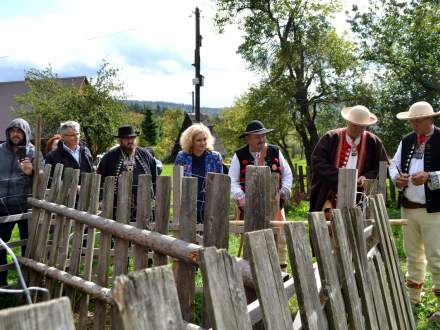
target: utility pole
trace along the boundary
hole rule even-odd
[[[200,87],[203,86],[203,81],[204,77],[200,73],[200,48],[202,44],[202,37],[200,34],[200,12],[198,7],[196,7],[195,12],[195,19],[196,17],[195,26],[196,32],[195,37],[196,45],[194,57],[195,74],[195,78],[193,80],[193,85],[195,85],[195,116],[196,122],[200,122]]]

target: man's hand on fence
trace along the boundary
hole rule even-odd
[[[404,173],[396,176],[395,183],[398,188],[402,189],[407,187],[409,182],[409,174],[405,173]]]
[[[411,176],[411,180],[414,185],[417,186],[422,185],[428,180],[429,176],[428,172],[420,171]]]
[[[364,187],[365,182],[366,178],[365,176],[360,176],[359,178],[358,176],[357,183],[358,187]]]
[[[30,158],[25,158],[21,161],[19,161],[19,165],[21,169],[24,173],[24,174],[29,176],[33,174],[32,173],[33,168],[32,163],[29,159]]]

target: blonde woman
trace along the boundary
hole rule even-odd
[[[198,123],[190,126],[181,134],[180,143],[182,150],[178,154],[175,161],[175,165],[180,165],[184,167],[184,176],[190,176],[197,177],[198,181],[197,212],[197,223],[203,223],[203,219],[205,196],[205,179],[208,172],[222,173],[223,169],[223,163],[221,155],[217,152],[213,150],[213,147],[215,140],[207,126]]]

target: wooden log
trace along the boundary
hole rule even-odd
[[[275,329],[292,329],[292,320],[288,306],[288,300],[280,277],[281,271],[274,238],[272,231],[268,229],[245,233],[245,247],[248,249],[247,254],[251,267],[252,273],[256,286],[256,290],[258,298],[261,304],[264,325],[266,330]]]
[[[167,235],[168,233],[169,214],[170,210],[171,186],[171,177],[167,176],[157,176],[156,191],[156,197],[155,220],[155,231],[162,234]],[[153,265],[155,266],[168,265],[168,260],[167,255],[155,252],[153,258]]]
[[[150,221],[151,212],[152,212],[151,208],[152,198],[151,200],[152,179],[150,175],[143,174],[138,176],[138,185],[136,202],[136,228],[143,229],[147,229]],[[134,250],[134,270],[139,270],[147,267],[148,265],[147,251],[144,246],[135,245]]]
[[[27,213],[23,213],[5,216],[0,217],[0,224],[2,224],[10,222],[15,222],[19,221],[28,220],[30,217],[31,219],[32,212],[25,212]]]
[[[115,279],[112,292],[115,303],[114,311],[116,323],[114,328],[123,330],[128,329],[163,330],[173,329],[179,330],[184,328],[178,297],[172,272],[167,266],[161,266],[142,270],[119,276]]]
[[[379,329],[377,322],[377,318],[371,291],[371,287],[369,283],[369,277],[366,266],[366,251],[359,245],[362,245],[362,240],[358,240],[357,227],[358,229],[357,219],[352,217],[356,213],[351,211],[351,209],[345,208],[341,210],[345,225],[348,239],[352,252],[352,258],[355,272],[355,276],[359,294],[362,304],[363,315],[364,317],[366,329]],[[360,252],[364,250],[365,256]]]
[[[245,216],[245,232],[269,228],[271,219],[270,194],[271,175],[270,170],[267,166],[250,166],[252,165],[246,167],[246,193]]]
[[[97,266],[97,276],[96,280],[97,284],[103,287],[108,287],[108,270],[110,262],[111,234],[105,231],[101,231],[100,243],[98,255],[99,256]],[[105,218],[113,219],[114,194],[115,188],[115,177],[109,176],[105,178],[103,191],[102,214]],[[95,303],[95,314],[94,329],[97,330],[105,329],[106,323],[107,304],[97,300]],[[139,176],[140,182],[142,182],[141,176]]]
[[[205,296],[207,300],[206,306],[210,321],[205,323],[212,325],[213,329],[238,330],[252,328],[247,309],[246,298],[241,275],[235,260],[224,250],[218,250],[214,247],[208,247],[203,250],[201,256],[201,267],[203,279]]]
[[[105,302],[111,305],[113,301],[111,297],[110,289],[102,287],[93,282],[86,281],[80,277],[72,275],[64,271],[59,270],[54,267],[50,267],[42,263],[24,257],[16,256],[20,264],[34,271],[59,281],[71,287],[79,290]]]
[[[83,279],[90,282],[92,275],[92,269],[94,252],[95,240],[95,234],[96,230],[94,227],[88,226],[87,240],[86,251],[84,263],[84,268]],[[93,174],[91,183],[90,196],[90,201],[88,207],[88,214],[97,214],[99,206],[99,200],[101,180],[101,176],[98,174]],[[82,294],[80,302],[80,310],[79,329],[85,329],[88,316],[89,296],[86,294]]]
[[[316,330],[323,330],[328,329],[328,323],[320,305],[319,293],[316,282],[311,258],[309,252],[307,240],[307,235],[304,223],[288,222],[284,226],[290,261],[293,273],[296,295],[301,318],[301,323],[305,329]]]
[[[384,303],[385,312],[389,329],[397,329],[397,326],[395,317],[395,313],[393,305],[391,299],[389,287],[387,280],[384,265],[380,253],[376,253],[373,257],[374,266],[377,273],[379,285],[380,285],[380,294],[382,295],[382,299]]]
[[[204,247],[214,246],[218,248],[223,248],[228,249],[229,235],[229,223],[228,219],[229,203],[230,202],[229,198],[231,186],[230,179],[228,175],[213,173],[208,173],[206,180],[206,198],[204,220]]]
[[[123,224],[129,224],[131,212],[132,188],[133,174],[130,172],[122,172],[118,180],[117,202],[116,217],[116,222]],[[115,255],[113,271],[113,275],[114,279],[119,275],[127,273],[128,265],[128,249],[129,241],[118,238],[115,238]]]
[[[181,195],[182,183],[182,179],[184,175],[184,170],[183,166],[173,166],[173,177],[172,182],[173,196],[173,224],[179,224],[179,219],[181,204]]]
[[[339,273],[341,276],[342,291],[344,295],[348,317],[348,321],[350,329],[365,329],[365,325],[364,318],[362,314],[362,308],[360,299],[358,294],[358,290],[354,273],[354,269],[351,262],[347,262],[352,260],[352,251],[348,241],[348,239],[345,227],[340,210],[336,209],[332,209],[333,221],[333,228],[336,257],[338,264]],[[362,231],[362,240],[365,241],[365,239]]]
[[[61,298],[35,304],[0,310],[0,330],[23,330],[34,329],[57,330],[61,329],[68,330],[75,330],[72,311],[69,299],[65,297]]]
[[[29,198],[27,203],[54,212],[62,214],[81,223],[95,227],[112,235],[125,240],[147,247],[151,249],[183,261],[187,263],[196,264],[199,257],[199,253],[202,248],[201,246],[155,232],[139,229],[129,225],[124,225],[110,219],[107,219],[100,216],[92,216],[85,212],[81,212],[77,210],[42,201]]]
[[[376,203],[380,216],[378,219],[378,223],[382,223],[382,227],[384,231],[386,242],[391,260],[391,264],[393,271],[397,289],[399,294],[399,298],[403,311],[408,330],[409,329],[413,329],[416,327],[414,317],[411,306],[408,294],[407,295],[405,282],[401,271],[399,258],[390,225],[387,211],[384,198],[382,195],[379,194],[375,196]]]
[[[337,329],[348,329],[346,316],[346,312],[335,262],[332,252],[332,248],[328,231],[323,212],[309,212],[309,218],[310,238],[313,243],[314,250],[318,264],[323,291],[326,301],[326,313],[330,328]]]
[[[353,207],[356,203],[357,181],[358,172],[357,169],[352,169],[340,168],[338,174],[338,185],[337,204],[336,208],[341,209],[344,207]]]
[[[197,202],[197,178],[185,177],[182,179],[181,202],[181,206],[179,219],[180,229],[179,236],[181,240],[191,243],[195,242],[196,237],[195,224],[196,224],[197,212],[196,206]],[[178,293],[183,319],[188,322],[192,321],[194,317],[195,272],[194,265],[179,261],[174,262],[176,286]]]

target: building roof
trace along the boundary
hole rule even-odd
[[[22,95],[29,90],[24,80],[20,81],[0,82],[0,141],[5,141],[5,132],[8,125],[12,120],[16,117],[15,112],[19,107],[15,100],[16,96]],[[86,76],[79,76],[77,77],[73,77],[57,78],[63,85],[69,86],[76,86],[79,90],[83,85],[84,83],[88,83]]]

